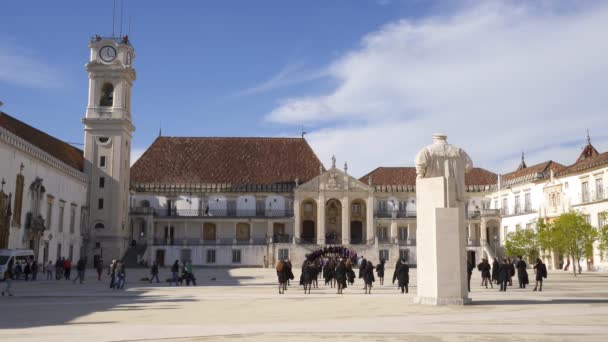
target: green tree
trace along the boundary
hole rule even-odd
[[[608,223],[603,226],[599,227],[598,228],[598,236],[600,253],[605,254],[603,253],[608,253]],[[608,216],[608,212],[604,212],[599,215],[602,215],[604,222],[607,222]]]
[[[526,256],[528,260],[532,259],[533,260],[538,257],[539,251],[538,235],[534,230],[530,229],[519,229],[514,232],[508,233],[505,243],[505,248],[507,255],[512,256]]]
[[[556,220],[552,222],[550,231],[551,236],[549,239],[553,247],[557,250],[563,250],[571,259],[576,260],[576,263],[573,262],[573,272],[576,277],[576,266],[578,266],[578,273],[580,274],[582,270],[580,263],[580,259],[584,257],[591,257],[593,250],[593,243],[598,239],[598,231],[588,223],[582,213],[572,211],[560,215]]]

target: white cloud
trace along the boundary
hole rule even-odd
[[[62,78],[59,71],[35,57],[34,54],[12,44],[3,42],[0,46],[0,82],[9,84],[34,88],[53,88],[62,85]]]
[[[267,80],[249,88],[239,91],[233,95],[238,96],[251,95],[261,93],[280,88],[314,80],[326,76],[326,72],[322,70],[307,70],[305,64],[301,61],[297,61],[295,62],[291,62],[287,64],[276,74]]]
[[[348,161],[354,174],[361,175],[380,165],[411,165],[416,151],[431,142],[431,134],[440,131],[448,134],[450,142],[465,148],[479,165],[502,173],[517,167],[520,151],[528,151],[529,164],[549,159],[565,163],[572,163],[577,156],[577,146],[568,148],[560,147],[564,142],[580,141],[582,146],[587,128],[599,135],[608,129],[608,47],[605,43],[605,34],[608,30],[608,6],[605,2],[585,7],[560,11],[547,7],[529,7],[510,3],[484,2],[450,15],[392,23],[362,38],[360,47],[338,58],[328,66],[328,73],[339,85],[331,91],[317,96],[303,96],[284,99],[266,117],[268,121],[292,125],[310,124],[321,128],[308,134],[308,140],[326,163],[331,154]]]

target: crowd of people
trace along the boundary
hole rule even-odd
[[[481,285],[488,289],[488,284],[492,289],[494,284],[498,285],[500,291],[506,292],[508,286],[513,286],[513,277],[517,274],[519,288],[524,290],[529,283],[528,266],[523,257],[519,256],[517,259],[505,258],[501,261],[495,257],[491,266],[487,259],[482,259],[481,263],[476,266],[481,275],[482,280]],[[537,258],[533,267],[536,283],[533,291],[542,291],[543,283],[543,279],[547,278],[547,268],[540,258]],[[473,268],[473,264],[469,261],[467,266],[469,285],[470,292],[470,279]]]
[[[3,279],[5,282],[5,289],[1,292],[2,296],[7,295],[12,297],[12,282],[21,280],[26,281],[37,281],[39,270],[42,268],[43,275],[46,280],[71,280],[72,270],[72,261],[68,258],[57,258],[56,262],[50,261],[44,265],[40,265],[36,260],[32,258],[25,260],[17,260],[11,259],[8,263]],[[81,285],[84,280],[86,260],[81,258],[76,265],[76,276],[73,280],[74,284],[78,281]]]
[[[359,257],[353,252],[345,248],[337,246],[338,247],[327,247],[311,253],[307,255],[302,265],[299,285],[303,286],[305,293],[310,294],[311,288],[317,288],[319,278],[323,279],[326,286],[337,289],[337,294],[343,294],[345,289],[349,286],[353,286],[356,278],[362,279],[364,294],[370,294],[377,276],[379,284],[384,286],[385,261],[381,260],[375,267],[370,260],[366,260],[363,256]],[[276,269],[279,286],[279,294],[284,294],[290,281],[294,279],[291,262],[288,258],[277,262]],[[397,260],[393,276],[393,284],[398,280],[398,286],[402,293],[409,293],[409,266],[405,260]],[[358,277],[354,272],[358,268]]]

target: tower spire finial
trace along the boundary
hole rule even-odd
[[[589,129],[587,129],[587,143],[590,144],[591,144],[590,133],[589,134]]]
[[[526,168],[527,166],[525,162],[525,155],[523,150],[522,149],[521,156],[521,161],[517,169],[518,170],[520,170]]]

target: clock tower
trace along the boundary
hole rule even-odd
[[[84,68],[88,71],[89,81],[88,102],[84,122],[84,144],[85,172],[90,178],[88,201],[89,208],[83,233],[85,253],[89,262],[94,262],[101,257],[106,265],[113,259],[122,258],[128,247],[128,208],[130,169],[130,157],[132,133],[135,129],[131,117],[131,88],[136,76],[132,64],[135,57],[134,50],[127,36],[120,38],[103,38],[95,35],[89,43],[90,59]]]

